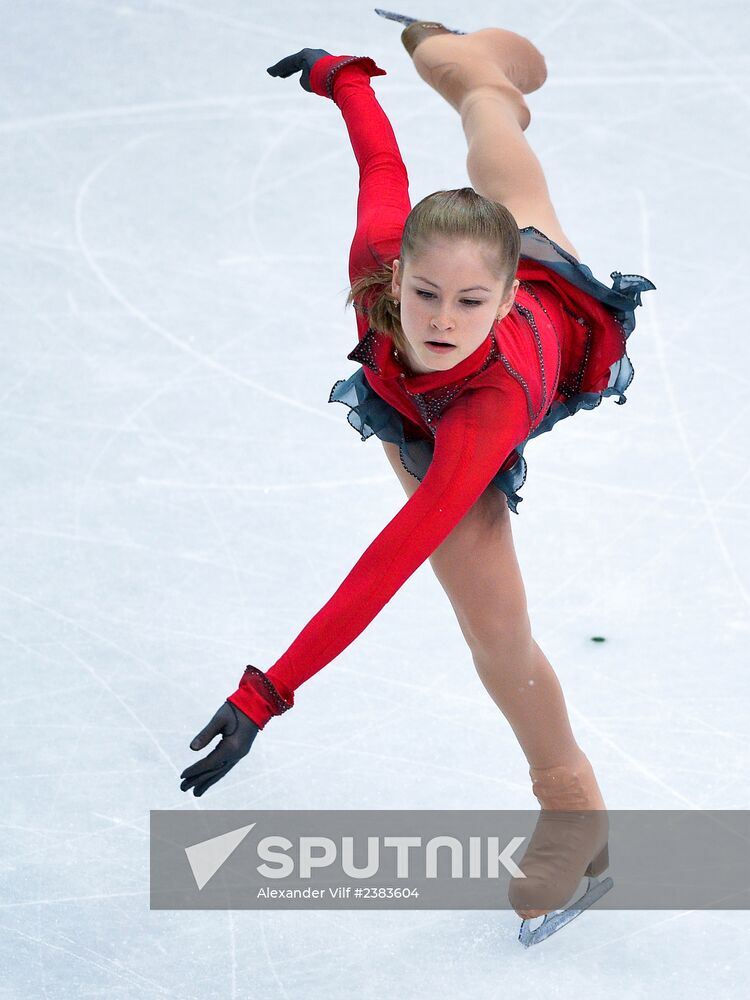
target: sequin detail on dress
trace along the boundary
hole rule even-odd
[[[265,673],[253,665],[247,665],[243,674],[240,684],[251,687],[264,697],[269,704],[274,715],[280,715],[293,707],[293,703],[288,703],[280,694]]]
[[[563,306],[564,311],[578,323],[586,328],[586,345],[583,360],[579,368],[576,372],[568,374],[565,378],[561,380],[558,386],[558,392],[562,395],[569,397],[573,396],[580,391],[584,375],[590,354],[591,348],[592,332],[592,328],[591,324],[587,323],[584,317],[577,316],[573,313],[565,306]]]
[[[414,393],[409,390],[407,385],[402,382],[402,388],[413,400],[423,420],[429,427],[434,437],[436,423],[446,408],[464,388],[467,382],[474,378],[499,359],[501,355],[493,332],[491,332],[491,348],[485,361],[478,370],[465,377],[453,384],[423,393]]]
[[[540,414],[546,410],[547,404],[547,387],[542,346],[541,341],[534,317],[530,310],[516,301],[514,308],[526,321],[532,331],[535,341],[539,363],[542,386],[542,398],[539,408],[535,410],[531,401],[527,383],[519,374],[515,372],[515,377],[521,382],[527,395],[527,399],[530,409],[530,420],[533,426]]]
[[[376,374],[381,375],[380,367],[378,367],[374,351],[374,343],[378,333],[371,327],[367,330],[365,335],[355,348],[347,355],[348,359],[356,361],[371,368]]]

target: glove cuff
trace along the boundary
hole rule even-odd
[[[369,77],[388,74],[377,65],[371,57],[363,56],[330,56],[320,57],[313,65],[310,71],[309,78],[310,87],[314,93],[334,100],[333,86],[336,73],[343,67],[358,62]]]
[[[261,730],[272,716],[283,714],[294,705],[294,692],[281,682],[274,683],[258,668],[248,664],[242,677],[238,689],[226,700],[242,710]]]

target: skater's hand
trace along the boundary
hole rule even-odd
[[[328,56],[332,54],[322,49],[303,48],[299,51],[283,58],[273,66],[266,69],[271,76],[286,78],[301,70],[300,84],[307,92],[313,92],[310,83],[310,72],[314,63],[324,56]]]
[[[228,700],[223,704],[204,728],[190,743],[191,750],[203,750],[219,733],[223,737],[217,746],[203,759],[185,769],[180,776],[182,780],[180,790],[187,791],[193,786],[195,797],[201,796],[212,784],[218,781],[243,757],[248,753],[256,736],[260,730],[254,722]]]

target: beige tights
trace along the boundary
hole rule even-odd
[[[579,260],[579,254],[562,229],[553,206],[543,169],[524,134],[531,117],[524,95],[540,88],[546,80],[547,72],[544,57],[529,40],[513,32],[496,28],[488,28],[465,35],[440,34],[424,38],[414,51],[413,62],[420,76],[460,114],[468,146],[467,169],[473,187],[478,193],[504,204],[514,216],[519,227],[535,226]]]
[[[604,809],[604,803],[589,762],[573,736],[561,687],[551,665],[531,634],[524,587],[512,539],[509,511],[506,498],[491,485],[430,557],[429,562],[452,605],[482,683],[509,722],[528,761],[535,794],[542,806],[551,809],[577,808]],[[382,442],[388,458],[408,497],[418,488],[420,482],[402,467],[397,445]]]

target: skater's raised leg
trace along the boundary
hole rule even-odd
[[[544,57],[529,40],[513,32],[497,28],[487,28],[463,35],[444,33],[424,35],[413,50],[412,59],[419,75],[459,112],[468,146],[467,169],[472,185],[477,192],[506,206],[514,216],[519,227],[534,226],[578,259],[578,251],[563,231],[551,200],[543,168],[524,135],[532,117],[524,96],[541,87],[548,76]],[[404,34],[415,31],[419,25],[412,25]]]

